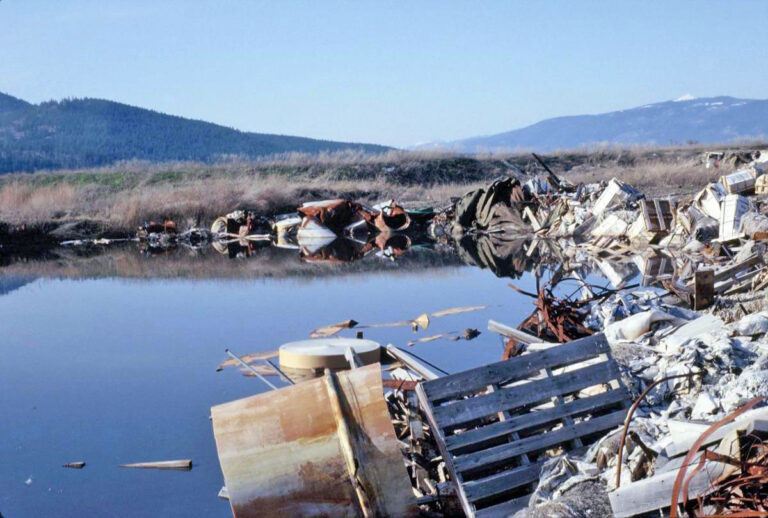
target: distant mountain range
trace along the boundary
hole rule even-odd
[[[304,152],[337,151],[351,149],[377,153],[391,148],[379,145],[337,142],[290,136],[244,132],[211,123],[174,116],[106,100],[94,99],[80,99],[44,102],[36,105],[0,92],[0,173],[35,170],[102,166],[129,159],[139,159],[157,162],[176,160],[213,161],[228,155],[238,155],[250,158],[286,152]]]
[[[594,115],[564,116],[545,120],[526,127],[498,134],[419,146],[419,148],[440,147],[466,153],[522,150],[547,151],[588,147],[602,144],[621,145],[657,145],[664,146],[691,143],[728,143],[736,140],[765,139],[768,135],[768,100],[753,100],[728,97],[696,98],[686,95],[677,100],[646,105],[635,108]]]
[[[212,162],[232,155],[251,158],[293,151],[312,153],[323,151],[360,150],[367,152],[381,152],[392,148],[378,145],[329,141],[291,136],[245,132],[207,122],[188,119],[101,99],[74,99],[33,104],[0,92],[0,173],[54,169],[104,166],[123,160],[139,159],[154,162],[185,160]],[[445,148],[464,153],[504,151],[546,151],[591,147],[597,145],[679,145],[689,143],[727,143],[739,140],[765,139],[768,135],[768,100],[753,100],[728,97],[696,98],[685,96],[679,99],[596,115],[565,116],[545,120],[526,127],[498,134],[423,145],[417,148]]]

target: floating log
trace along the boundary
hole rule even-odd
[[[77,469],[81,469],[85,467],[86,463],[87,462],[80,461],[76,462],[73,462],[65,464],[61,467],[68,468]]]
[[[173,460],[169,461],[145,462],[119,465],[123,468],[148,469],[175,470],[184,470],[188,471],[192,469],[192,460]]]

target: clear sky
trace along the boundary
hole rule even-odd
[[[502,132],[554,116],[608,111],[676,98],[688,92],[698,97],[721,95],[768,99],[768,1],[427,1],[405,2],[364,1],[106,0],[0,0],[0,91],[34,102],[67,97],[100,97],[247,130],[401,146]]]

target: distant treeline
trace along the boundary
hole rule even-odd
[[[45,169],[96,167],[112,164],[119,161],[136,159],[157,162],[180,160],[211,162],[233,156],[248,158],[291,152],[316,153],[326,151],[357,150],[367,152],[381,152],[391,148],[375,145],[337,142],[270,134],[248,133],[206,122],[182,118],[110,101],[94,99],[74,99],[45,102],[37,105],[0,93],[0,173],[31,171]]]

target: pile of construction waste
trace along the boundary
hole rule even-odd
[[[454,516],[642,516],[647,514],[760,516],[768,514],[768,324],[766,252],[768,206],[759,195],[768,194],[768,177],[758,163],[751,163],[707,186],[691,200],[649,199],[617,178],[603,184],[573,186],[550,171],[545,179],[505,179],[466,194],[449,209],[420,219],[434,240],[455,239],[471,260],[483,263],[504,247],[537,264],[537,292],[514,288],[532,298],[532,313],[515,328],[489,320],[488,330],[503,335],[506,345],[502,361],[451,374],[393,345],[379,348],[364,340],[293,345],[305,354],[324,356],[327,369],[318,363],[311,375],[290,379],[306,393],[320,394],[340,409],[324,441],[339,442],[338,457],[327,458],[323,473],[285,473],[297,490],[287,495],[268,480],[246,479],[267,468],[263,459],[286,448],[281,441],[256,454],[246,472],[231,445],[277,437],[271,425],[257,425],[242,416],[272,403],[268,394],[230,404],[213,416],[220,456],[237,517],[264,514],[265,506],[253,506],[253,495],[280,512],[303,511],[369,515],[396,507],[400,515]],[[416,218],[392,202],[371,210],[343,200],[301,206],[296,215],[264,221],[247,212],[230,215],[214,233],[250,236],[264,230],[283,239],[353,235],[359,232],[398,234]],[[336,480],[349,478],[348,486],[334,486],[333,508],[311,489],[332,472]],[[259,422],[293,423],[307,408],[281,400],[273,409],[280,417]],[[313,331],[313,337],[327,338],[350,328],[372,327],[349,320]],[[253,373],[290,377],[282,365],[268,364]],[[427,327],[429,314],[390,325],[409,325],[416,331]],[[596,286],[587,281],[591,270],[599,270],[612,286]],[[309,440],[281,424],[279,432],[299,442]],[[320,450],[296,461],[319,466]],[[382,457],[370,457],[373,438],[375,434]],[[405,471],[392,463],[399,450]],[[542,285],[538,280],[545,268],[551,277]],[[369,470],[360,468],[369,457]]]
[[[757,407],[768,394],[768,312],[753,313],[729,323],[711,313],[701,314],[680,306],[681,301],[669,292],[658,290],[619,290],[598,301],[593,298],[581,314],[582,334],[604,334],[635,404],[629,411],[623,425],[594,440],[588,449],[545,453],[536,488],[529,494],[528,507],[519,511],[519,516],[590,516],[597,508],[612,516],[636,516],[668,509],[694,511],[700,516],[749,511],[765,512],[768,508],[768,407]],[[541,337],[509,330],[495,324],[492,329],[510,336],[511,340],[535,348]],[[543,336],[552,337],[545,307],[535,315],[542,320]],[[553,352],[562,346],[547,345]]]

